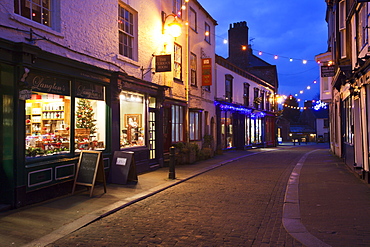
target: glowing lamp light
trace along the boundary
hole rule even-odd
[[[290,58],[289,61],[292,62],[293,62],[293,58]]]
[[[278,104],[281,104],[283,101],[283,97],[279,96],[278,96],[276,100]]]
[[[205,34],[205,36],[209,36],[210,35],[209,31],[206,31]]]
[[[300,94],[303,94],[304,91],[302,90],[301,89]]]
[[[258,51],[260,52],[257,54],[262,55],[262,51]]]
[[[247,46],[243,45],[242,48],[242,50],[247,50]]]
[[[176,20],[178,19],[174,19],[174,21],[172,23],[168,24],[168,31],[170,35],[176,38],[180,36],[182,32],[182,28],[180,23]]]
[[[312,88],[309,86],[307,86],[308,91],[310,89]]]
[[[312,82],[315,84],[318,82],[315,80]]]
[[[186,10],[186,6],[184,5],[182,5],[181,9],[184,10]]]
[[[225,38],[223,41],[224,44],[227,44],[228,42],[227,38],[226,40]]]
[[[278,59],[278,56],[276,55],[275,54],[274,59]]]
[[[307,60],[303,60],[302,62],[303,64],[307,64]]]
[[[165,12],[162,11],[162,34],[165,34],[165,29],[167,33],[173,37],[176,38],[180,36],[182,32],[182,25],[177,21],[178,16],[174,14],[171,14],[166,16]],[[167,18],[171,16],[172,18],[173,16],[173,21],[167,25],[167,28],[165,28]]]

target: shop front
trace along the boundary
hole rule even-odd
[[[137,173],[149,171],[163,165],[163,132],[162,128],[163,122],[161,107],[163,103],[165,87],[127,75],[123,73],[117,73],[114,77],[112,87],[116,87],[112,89],[113,95],[112,101],[119,104],[113,104],[113,126],[112,145],[114,150],[129,151],[134,152]]]
[[[275,146],[275,119],[273,115],[269,115],[265,112],[255,110],[239,105],[216,101],[215,103],[216,107],[218,125],[218,147],[225,150],[234,148],[239,149],[246,149],[256,147]]]
[[[252,109],[237,105],[224,102],[216,101],[215,104],[216,108],[217,122],[217,147],[225,150],[232,149],[243,149],[251,143],[252,129],[250,118],[252,111]]]
[[[163,113],[162,108],[165,87],[133,77],[121,72],[114,72],[43,51],[36,46],[0,40],[4,55],[0,58],[1,94],[0,102],[3,106],[0,115],[2,123],[0,134],[2,152],[0,158],[2,165],[0,170],[1,196],[0,204],[8,205],[13,208],[24,206],[71,193],[79,156],[82,150],[102,151],[105,171],[108,178],[114,151],[133,151],[138,173],[150,170],[163,164]]]
[[[0,157],[2,163],[1,174],[1,204],[5,204],[11,207],[19,207],[49,199],[71,192],[78,156],[82,150],[98,150],[103,152],[105,168],[109,168],[111,156],[110,133],[111,129],[109,117],[110,115],[109,88],[112,72],[43,51],[37,47],[25,44],[1,40],[0,44],[5,54],[10,56],[3,56],[0,62],[1,86],[1,100],[2,110],[0,116],[2,124],[0,134],[3,152]]]

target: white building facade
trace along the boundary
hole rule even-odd
[[[255,147],[276,146],[276,126],[275,122],[276,106],[276,102],[275,97],[277,89],[269,83],[234,65],[222,57],[216,56],[216,71],[217,85],[216,104],[218,116],[218,145],[223,149],[235,148],[240,149]]]
[[[328,23],[328,55],[335,69],[334,74],[331,80],[331,100],[330,107],[331,149],[337,155],[343,158],[346,164],[351,168],[359,173],[362,178],[369,182],[369,159],[370,147],[369,142],[370,138],[369,133],[370,124],[369,113],[369,95],[370,91],[369,84],[369,56],[369,31],[368,27],[369,19],[369,5],[368,1],[357,1],[341,0],[339,1],[327,0],[327,15],[326,19]]]
[[[84,150],[102,151],[105,169],[108,176],[115,151],[133,151],[138,172],[148,171],[164,164],[164,153],[173,143],[194,141],[201,147],[203,135],[212,133],[211,123],[215,116],[213,101],[215,90],[214,68],[215,32],[216,22],[196,0],[187,2],[154,0],[150,1],[97,1],[81,2],[69,0],[33,0],[29,1],[5,0],[0,5],[0,88],[2,109],[0,119],[2,123],[0,134],[2,171],[1,176],[1,203],[17,207],[47,199],[70,192],[79,155]],[[169,27],[176,22],[181,24],[181,32],[179,36],[168,32]],[[203,61],[208,61],[207,67],[202,65]]]

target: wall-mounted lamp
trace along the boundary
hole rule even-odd
[[[166,29],[168,33],[168,34],[176,38],[180,36],[182,32],[182,25],[178,22],[177,17],[178,19],[177,15],[173,14],[166,15],[166,14],[163,10],[162,13],[162,34],[166,33],[165,32]],[[173,21],[170,23],[169,23],[167,28],[165,28],[166,21],[168,17],[173,17]]]

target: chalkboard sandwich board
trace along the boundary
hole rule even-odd
[[[91,187],[90,192],[90,198],[92,195],[94,186],[96,181],[103,182],[104,186],[104,191],[106,194],[106,184],[104,171],[104,167],[102,157],[102,153],[99,151],[82,151],[80,154],[79,161],[77,165],[77,170],[73,187],[72,194],[74,194],[75,189],[76,185],[82,185]]]

